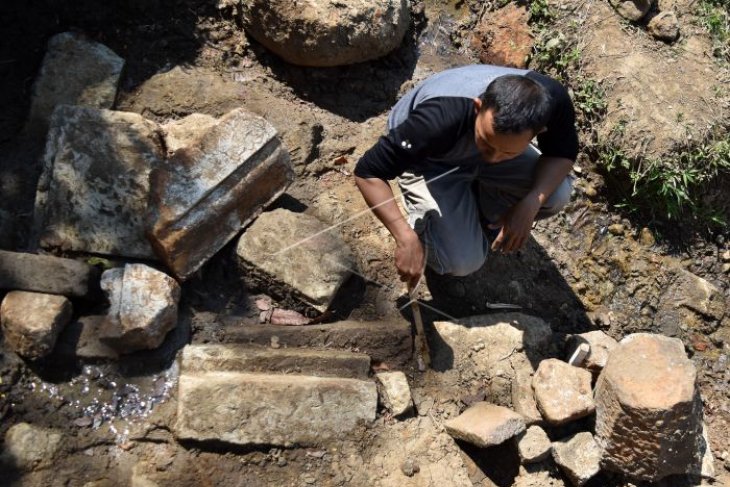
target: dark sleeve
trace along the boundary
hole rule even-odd
[[[575,122],[575,111],[568,92],[562,84],[547,76],[530,71],[526,76],[541,84],[549,91],[552,101],[552,111],[550,119],[547,125],[547,130],[537,136],[538,146],[543,155],[553,157],[562,157],[575,161],[578,153],[578,137]]]
[[[471,98],[453,97],[437,97],[423,102],[411,111],[407,119],[389,132],[386,136],[382,136],[374,146],[366,152],[358,162],[354,171],[355,175],[362,178],[377,178],[385,180],[394,179],[427,157],[447,152],[469,126],[469,119],[473,120],[469,113],[474,110]]]

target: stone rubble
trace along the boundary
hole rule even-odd
[[[67,32],[53,36],[49,40],[45,56],[34,85],[27,130],[38,135],[44,134],[54,109],[57,105],[76,105],[102,109],[111,109],[115,102],[120,78],[125,62],[110,49],[103,45],[85,38],[78,34]]]
[[[655,38],[664,42],[671,43],[678,39],[680,32],[679,23],[676,15],[673,11],[660,12],[648,22],[647,27],[648,32]]]
[[[595,409],[591,385],[592,377],[589,371],[572,366],[557,359],[548,359],[541,362],[533,378],[533,387],[538,408],[547,422],[554,425],[560,425],[592,414]]]
[[[552,446],[550,440],[544,430],[538,426],[530,426],[518,439],[517,444],[519,456],[523,464],[527,464],[540,462],[546,459],[550,456]]]
[[[0,459],[0,465],[5,465],[11,468],[26,471],[52,467],[55,455],[61,449],[62,434],[54,431],[26,423],[18,423],[8,429],[4,439],[4,447]]]
[[[561,441],[554,442],[552,448],[554,460],[575,487],[580,487],[584,485],[600,471],[599,462],[601,458],[601,452],[592,434],[588,432],[582,432]]]
[[[639,21],[648,13],[652,5],[652,0],[610,0],[611,4],[622,17],[632,21]]]
[[[624,338],[614,350],[598,380],[595,391],[596,409],[596,440],[601,450],[601,465],[604,469],[623,473],[631,478],[653,482],[672,474],[699,473],[701,468],[702,408],[697,381],[697,373],[693,362],[687,358],[681,340],[658,335],[638,333]]]
[[[331,229],[315,217],[282,209],[278,209],[261,215],[244,233],[239,240],[236,250],[243,270],[247,273],[254,286],[266,288],[277,298],[293,306],[304,304],[322,312],[326,310],[338,291],[356,267],[353,254],[336,229]]]
[[[619,343],[602,331],[598,330],[572,336],[576,347],[583,343],[588,344],[590,351],[581,367],[587,368],[596,375],[603,369],[608,359],[609,354]]]
[[[385,406],[394,416],[398,417],[410,413],[413,409],[413,405],[410,388],[406,377],[404,373],[399,370],[394,372],[380,372],[376,374],[376,378],[381,386],[379,389],[381,392],[380,396]]]
[[[150,173],[161,161],[164,156],[160,130],[157,125],[137,114],[65,105],[61,105],[53,112],[43,161],[43,171],[39,180],[35,203],[34,232],[40,246],[45,249],[82,252],[133,258],[155,259],[155,255],[145,236],[144,218],[147,213]]]
[[[120,353],[103,341],[107,319],[106,315],[91,315],[82,317],[68,325],[60,335],[57,342],[56,351],[59,357],[70,360],[83,359],[92,361],[117,360]]]
[[[243,23],[245,31],[252,37],[288,62],[299,65],[323,67],[350,64],[371,60],[383,56],[399,46],[410,24],[410,11],[406,0],[348,0],[344,2],[310,2],[301,6],[286,0],[254,0],[243,4]]]
[[[287,151],[281,142],[274,127],[264,119],[238,108],[220,118],[215,125],[193,140],[192,145],[178,150],[166,161],[150,173],[150,210],[147,220],[148,236],[157,254],[180,280],[186,279],[232,239],[269,204],[282,194],[293,180],[294,175]]]
[[[21,290],[63,295],[70,297],[91,297],[99,292],[99,272],[95,267],[75,260],[46,255],[12,252],[0,250],[0,289]]]
[[[444,422],[445,431],[453,437],[470,443],[483,448],[500,444],[507,440],[516,436],[525,431],[525,423],[521,416],[510,409],[485,402],[480,402],[473,405],[457,417]]]
[[[22,291],[11,291],[4,298],[0,307],[0,321],[5,342],[9,348],[24,357],[31,359],[38,359],[50,354],[60,333],[70,320],[73,310],[71,302],[65,297],[56,295]]]
[[[154,349],[161,345],[167,333],[177,325],[177,309],[180,296],[180,287],[174,279],[159,271],[143,264],[128,264],[121,268],[114,268],[104,272],[101,281],[101,287],[108,295],[110,306],[105,324],[103,340],[121,353],[128,353],[144,349]]]

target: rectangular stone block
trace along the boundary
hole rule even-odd
[[[367,379],[370,368],[370,357],[366,354],[332,350],[290,349],[253,348],[255,346],[236,344],[216,344],[214,345],[188,345],[183,350],[180,361],[180,369],[183,374],[199,372],[225,371],[234,372],[286,373],[328,377],[338,377]]]
[[[137,114],[64,105],[56,108],[52,116],[44,157],[44,169],[39,181],[35,204],[34,233],[41,248],[85,252],[135,258],[154,259],[155,255],[145,236],[144,220],[147,210],[150,171],[162,160],[164,153],[158,126]]]
[[[241,445],[316,446],[327,440],[340,437],[363,423],[372,422],[376,417],[377,393],[374,382],[353,379],[282,375],[250,374],[231,372],[211,372],[198,374],[182,374],[179,381],[178,410],[175,435],[180,440],[219,441]]]
[[[413,342],[410,323],[403,321],[384,322],[380,321],[367,322],[349,321],[341,321],[336,323],[295,327],[285,327],[249,325],[228,327],[224,333],[224,341],[231,343],[252,343],[269,346],[275,336],[280,347],[309,347],[354,350],[368,354],[374,362],[385,362],[389,365],[400,366],[407,364],[412,358]]]
[[[152,209],[148,224],[148,236],[157,254],[180,279],[187,278],[228,242],[266,206],[283,193],[293,180],[294,175],[287,150],[283,147],[274,128],[264,119],[241,110],[235,110],[221,118],[216,125],[202,135],[190,146],[180,149],[161,167],[152,172],[150,181]]]
[[[94,267],[75,260],[46,255],[41,255],[26,253],[19,253],[0,250],[0,289],[32,291],[76,297],[88,297],[100,293],[99,286],[99,271]]]

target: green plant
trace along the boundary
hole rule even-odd
[[[607,107],[605,92],[598,82],[594,80],[581,78],[573,92],[573,98],[574,106],[578,109],[582,116],[582,124],[589,125],[599,120],[605,114]]]
[[[730,15],[727,0],[701,0],[698,5],[697,13],[700,25],[706,28],[713,39],[713,54],[719,58],[730,62]]]
[[[531,0],[529,4],[529,23],[534,27],[538,29],[543,28],[552,23],[555,19],[555,15],[547,0]]]
[[[654,159],[631,159],[622,151],[615,147],[605,147],[599,152],[598,163],[613,182],[612,186],[619,195],[619,206],[633,212],[645,212],[650,214],[652,218],[663,218],[673,221],[689,217],[713,227],[726,227],[728,223],[722,214],[704,204],[702,196],[710,183],[721,175],[730,175],[730,141],[724,139],[685,149],[664,160]],[[626,191],[624,182],[630,183],[630,191]]]

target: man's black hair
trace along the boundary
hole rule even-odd
[[[518,75],[504,75],[492,81],[480,98],[482,102],[481,111],[493,109],[493,127],[496,133],[515,134],[530,130],[536,134],[546,127],[550,113],[551,100],[548,91],[538,83],[527,77]]]

